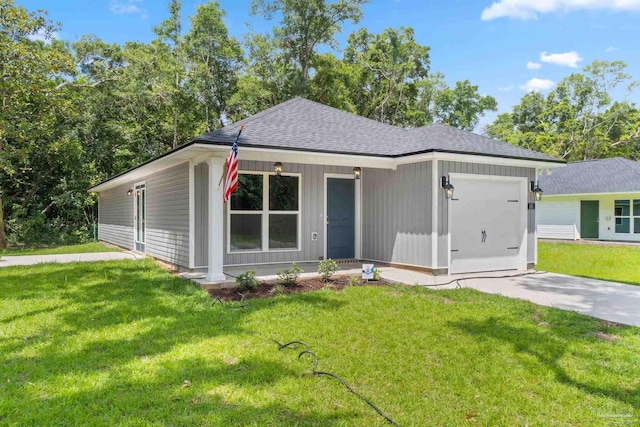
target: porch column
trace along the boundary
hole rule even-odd
[[[223,252],[224,248],[223,235],[223,186],[218,184],[222,175],[225,159],[212,157],[207,161],[209,174],[208,214],[208,272],[206,277],[207,281],[213,282],[226,280],[223,270]]]

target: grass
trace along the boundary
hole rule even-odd
[[[466,289],[440,291],[403,287],[351,287],[339,292],[328,290],[249,301],[246,307],[213,305],[207,294],[191,284],[174,277],[148,260],[92,263],[54,264],[0,269],[0,425],[211,425],[388,426],[375,412],[330,378],[310,375],[311,361],[292,350],[279,351],[273,341],[304,340],[319,355],[319,368],[340,375],[402,425],[561,425],[597,426],[621,420],[631,425],[640,421],[640,330],[617,326],[576,314]]]
[[[571,275],[626,283],[640,286],[640,246],[606,245],[545,242],[538,242],[538,260],[537,269],[552,272]]]
[[[34,248],[15,248],[0,250],[0,256],[40,255],[51,255],[66,254],[85,253],[108,252],[118,252],[122,250],[116,246],[106,245],[100,242],[91,242],[89,243],[56,247]]]

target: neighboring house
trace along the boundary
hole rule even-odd
[[[539,176],[539,184],[544,192],[544,198],[539,204],[537,212],[537,235],[541,238],[574,240],[579,239],[593,239],[627,241],[640,241],[640,163],[622,158],[613,158],[570,163],[562,169],[554,169],[550,175]]]
[[[224,280],[224,266],[315,261],[326,258],[368,260],[422,268],[438,274],[528,268],[534,266],[536,253],[534,197],[529,189],[538,169],[546,169],[565,165],[561,160],[441,124],[407,130],[390,126],[300,98],[295,98],[241,121],[245,126],[239,144],[240,185],[230,202],[223,204],[220,180],[230,147],[236,136],[241,123],[233,124],[207,134],[90,189],[99,194],[99,240],[134,249],[186,269],[207,269],[209,281]],[[454,186],[453,200],[447,200],[442,179]],[[280,177],[273,172],[276,162],[284,167]]]

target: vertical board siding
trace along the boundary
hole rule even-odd
[[[431,267],[432,191],[432,161],[398,166],[397,170],[364,169],[362,175],[362,258],[367,259]]]
[[[98,239],[105,242],[129,249],[133,249],[133,196],[128,196],[126,191],[133,186],[129,184],[119,186],[113,189],[99,193],[98,216]]]
[[[284,173],[299,173],[302,184],[300,204],[301,212],[300,250],[286,251],[276,251],[245,253],[228,253],[227,240],[227,205],[223,206],[224,212],[224,265],[250,264],[305,261],[317,260],[324,255],[325,238],[324,233],[324,173],[346,174],[352,175],[352,167],[312,165],[284,163]],[[207,201],[208,187],[208,168],[206,164],[197,165],[195,174],[196,210],[196,222],[195,226],[196,242],[196,266],[201,267],[207,265],[208,243],[208,205]],[[273,164],[269,162],[240,160],[239,167],[240,171],[256,171],[273,172]],[[318,232],[318,240],[311,241],[311,232]]]
[[[531,168],[468,163],[447,161],[438,161],[438,177],[445,176],[450,173],[457,173],[519,177],[525,177],[528,182],[535,180],[535,169]],[[442,268],[447,268],[449,252],[448,237],[449,224],[448,223],[448,203],[444,196],[443,191],[440,191],[438,197],[438,263],[437,267]],[[535,210],[527,210],[527,262],[531,263],[535,261],[535,247],[536,243],[535,234]],[[534,202],[534,198],[530,192],[527,192],[528,202]]]
[[[207,265],[208,251],[208,219],[207,215],[208,209],[208,163],[202,163],[194,166],[195,189],[194,193],[195,199],[195,231],[194,235],[195,239],[195,262],[194,267],[202,267]]]
[[[146,213],[147,217],[146,224],[146,253],[153,257],[180,266],[189,267],[189,163],[186,162],[146,177]]]

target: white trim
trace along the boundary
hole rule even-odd
[[[241,159],[246,160],[269,161],[279,161],[285,163],[292,163],[341,166],[365,165],[369,168],[388,169],[395,170],[398,165],[434,160],[441,160],[461,162],[549,169],[566,166],[567,164],[541,160],[512,159],[487,155],[480,155],[434,152],[398,157],[368,156],[353,154],[323,153],[318,152],[241,146]],[[226,158],[229,151],[229,146],[200,143],[195,143],[145,164],[90,189],[89,192],[100,192],[131,181],[145,177],[159,171],[193,159],[206,162],[207,156]]]
[[[620,191],[618,192],[614,192],[592,193],[558,194],[548,195],[543,193],[543,199],[547,198],[560,197],[582,197],[599,196],[603,196],[612,195],[613,196],[629,194],[630,196],[635,194],[640,195],[640,191]]]
[[[189,268],[193,270],[195,263],[195,170],[194,161],[190,159],[189,164],[189,233]]]
[[[436,267],[414,264],[397,262],[393,261],[386,261],[373,259],[369,258],[366,258],[361,261],[371,261],[369,262],[388,264],[389,269],[390,268],[394,268],[396,266],[414,267],[415,268],[427,269],[436,270]]]
[[[473,174],[450,172],[449,176],[455,187],[455,180],[458,179],[511,182],[516,182],[520,183],[520,196],[523,202],[520,207],[521,232],[523,240],[520,246],[518,256],[518,270],[526,270],[528,261],[527,250],[528,252],[528,218],[527,218],[529,194],[529,181],[528,177],[518,177],[494,175]],[[448,264],[447,269],[451,275],[451,222],[452,210],[449,206],[448,211]]]
[[[302,181],[303,177],[301,173],[293,173],[283,172],[281,176],[294,176],[298,178],[298,211],[271,211],[269,208],[269,189],[268,176],[276,176],[275,172],[269,171],[251,171],[239,170],[238,174],[251,175],[263,175],[263,201],[262,210],[258,211],[253,211],[235,210],[232,214],[259,214],[262,216],[261,231],[262,248],[259,250],[249,250],[231,251],[231,243],[230,239],[231,231],[231,217],[232,213],[230,200],[226,207],[226,218],[227,222],[226,231],[226,246],[225,250],[227,255],[259,253],[301,252],[302,248],[302,218],[303,214],[302,209],[302,190],[303,186]],[[296,248],[277,249],[269,249],[269,215],[284,214],[297,215],[297,244]]]
[[[354,179],[355,191],[355,212],[354,210],[355,218],[355,223],[354,238],[355,236],[354,255],[355,259],[358,260],[362,258],[362,188],[363,172],[361,167],[360,179]]]
[[[466,163],[473,163],[532,168],[541,167],[549,169],[567,166],[566,164],[546,161],[542,160],[535,160],[519,159],[500,157],[489,155],[478,155],[454,153],[436,152],[425,153],[394,158],[396,167],[403,164],[414,163],[432,160],[452,161]]]
[[[323,211],[323,215],[322,219],[324,224],[324,246],[323,259],[327,259],[328,236],[327,217],[327,182],[328,178],[347,179],[355,180],[355,176],[353,174],[325,173],[324,172]],[[358,239],[361,239],[362,234],[361,229],[361,217],[357,216],[361,214],[362,210],[361,203],[361,198],[357,197],[357,192],[354,196],[354,205],[355,203],[354,212],[355,217],[354,232],[354,258],[357,258],[358,254],[356,250],[358,246]],[[354,187],[359,186],[355,182]]]
[[[439,204],[440,180],[438,176],[438,160],[431,160],[432,168],[432,210],[431,214],[432,218],[431,247],[432,252],[431,263],[433,268],[437,268],[438,262],[438,218]]]
[[[138,252],[136,245],[138,243],[144,243],[144,251],[140,253],[146,253],[147,241],[146,243],[147,227],[147,191],[146,180],[133,183],[133,249],[134,251]],[[143,237],[144,241],[138,241],[137,238],[138,225],[137,214],[137,191],[136,191],[138,187],[144,187],[144,204],[143,208],[145,219],[144,230]]]

